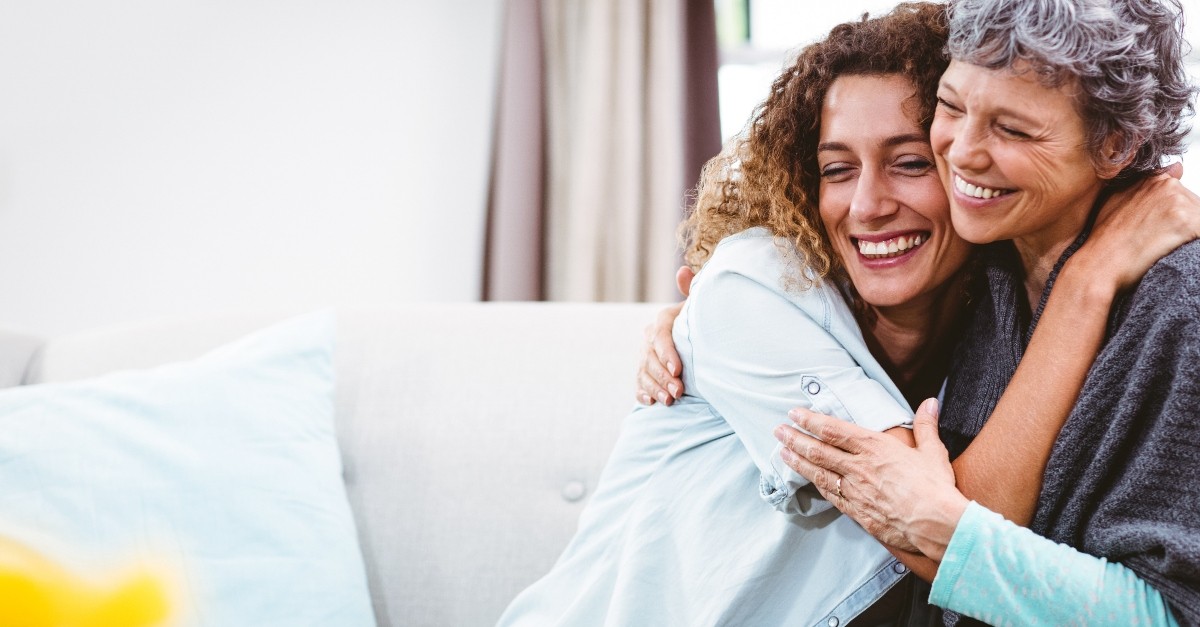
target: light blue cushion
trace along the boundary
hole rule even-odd
[[[0,531],[45,553],[75,571],[102,574],[140,562],[167,569],[179,594],[178,624],[218,627],[327,625],[346,626],[374,625],[363,563],[341,475],[342,468],[334,430],[333,313],[321,312],[280,323],[192,361],[141,371],[121,372],[83,382],[29,386],[0,392]]]

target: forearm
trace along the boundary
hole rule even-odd
[[[1125,566],[1083,553],[1035,534],[973,503],[964,513],[945,554],[930,594],[930,603],[995,624],[1052,625],[1082,624],[1159,625],[1173,626],[1177,624],[1161,594]]]
[[[931,559],[921,554],[906,551],[883,543],[884,547],[901,563],[911,571],[914,575],[927,582],[932,582],[938,570],[938,563]]]
[[[1091,365],[1103,343],[1109,311],[1117,289],[1096,278],[1083,264],[1072,268],[1073,258],[1061,272],[1028,347],[1015,374],[985,426],[971,444],[953,463],[957,487],[967,497],[1019,524],[1026,525],[1032,519],[1050,450],[1073,406]]]

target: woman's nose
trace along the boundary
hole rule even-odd
[[[864,224],[893,214],[898,210],[898,204],[894,198],[887,180],[881,173],[868,170],[860,174],[850,205],[850,214],[859,222]]]
[[[952,142],[946,153],[949,164],[956,169],[971,172],[981,172],[988,168],[990,161],[985,145],[986,137],[986,132],[979,124],[964,122],[960,122],[956,127],[952,135]]]

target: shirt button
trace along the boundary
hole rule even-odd
[[[812,395],[816,395],[821,391],[821,387],[819,383],[815,381],[810,381],[806,387],[807,392]]]
[[[907,569],[905,565],[899,562],[895,562],[892,566],[893,571],[898,574],[902,574],[906,573],[908,569]]]
[[[572,481],[565,484],[561,492],[562,496],[566,501],[575,502],[583,498],[586,493],[586,487],[581,481]]]
[[[835,616],[828,619],[826,624],[830,627],[838,627],[840,620]]]

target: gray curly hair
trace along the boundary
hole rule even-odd
[[[1189,82],[1183,59],[1190,50],[1182,35],[1183,18],[1180,0],[956,0],[950,4],[950,34],[948,48],[951,58],[991,69],[1012,68],[1017,61],[1026,61],[1045,86],[1055,87],[1075,82],[1080,90],[1080,111],[1087,128],[1087,146],[1096,167],[1106,168],[1132,160],[1120,171],[1119,178],[1134,178],[1162,167],[1164,157],[1182,154],[1189,127],[1184,120],[1195,112],[1190,99],[1197,89]],[[1110,136],[1117,137],[1116,154],[1106,155],[1105,144]]]

